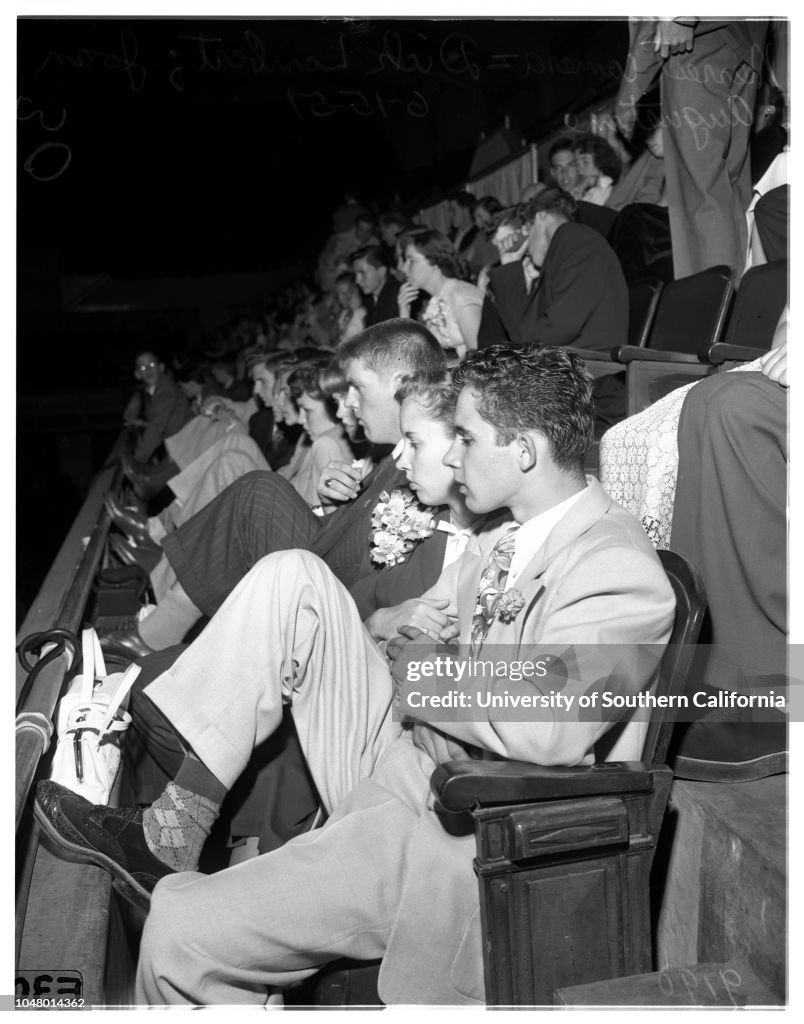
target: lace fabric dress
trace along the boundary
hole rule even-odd
[[[449,278],[440,292],[431,298],[424,311],[422,318],[424,324],[432,332],[443,348],[454,349],[460,359],[467,353],[467,347],[456,318],[457,312],[464,308],[474,306],[481,310],[483,301],[482,293],[476,286],[455,278]]]
[[[668,394],[641,412],[618,423],[604,434],[600,443],[600,481],[608,494],[637,518],[656,549],[669,548],[678,465],[677,429],[682,408],[688,391],[700,381],[695,381]],[[761,368],[758,359],[726,372],[756,371]]]

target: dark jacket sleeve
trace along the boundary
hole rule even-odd
[[[495,268],[490,271],[488,291],[484,300],[478,337],[478,347],[483,348],[496,344],[508,344],[519,345],[523,344],[521,326],[530,302],[521,265],[518,261]]]
[[[162,378],[156,388],[147,415],[147,424],[135,448],[134,457],[141,461],[147,461],[164,439],[181,429],[190,417],[189,405],[186,398],[170,378]]]

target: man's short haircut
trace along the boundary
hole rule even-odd
[[[545,189],[528,201],[518,205],[524,222],[529,223],[533,222],[537,213],[542,212],[551,213],[563,216],[570,220],[577,220],[577,203],[569,193],[558,187]]]
[[[453,372],[455,391],[467,386],[478,393],[476,404],[479,415],[494,427],[498,446],[510,444],[521,431],[536,430],[546,437],[554,464],[567,472],[582,472],[586,455],[593,441],[594,406],[592,378],[581,357],[561,347],[532,346],[517,348],[498,345],[469,353]]]
[[[335,355],[344,369],[349,361],[361,359],[375,374],[401,372],[431,379],[442,375],[446,364],[444,351],[435,338],[422,324],[407,318],[393,318],[367,328],[342,343],[336,348]]]
[[[555,154],[561,151],[567,151],[574,152],[574,139],[568,136],[561,136],[553,142],[548,151],[548,163],[552,164],[552,160]]]
[[[352,264],[362,259],[375,268],[379,268],[383,267],[388,268],[389,264],[387,253],[385,247],[378,245],[370,245],[362,247],[351,254],[351,258]]]
[[[453,385],[452,376],[449,370],[439,377],[428,379],[412,375],[403,378],[394,396],[396,401],[401,405],[404,400],[410,398],[418,402],[432,418],[445,423],[452,429],[454,425],[454,417],[458,394]]]
[[[526,223],[523,214],[523,208],[525,204],[518,204],[502,209],[493,217],[492,224],[494,230],[500,227],[509,227],[515,230],[519,230]]]

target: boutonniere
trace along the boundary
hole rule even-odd
[[[372,512],[371,521],[372,532],[371,537],[372,559],[376,564],[392,566],[401,563],[417,543],[433,533],[435,509],[420,504],[411,492],[395,489],[389,493],[385,491],[380,494],[379,500]]]
[[[518,589],[512,587],[499,596],[499,600],[496,606],[496,614],[502,623],[510,623],[515,619],[524,606],[524,597]]]

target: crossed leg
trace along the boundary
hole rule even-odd
[[[382,955],[399,904],[405,852],[425,803],[432,760],[412,745],[391,716],[392,687],[386,663],[366,633],[350,595],[320,560],[306,551],[279,552],[262,559],[232,593],[199,639],[145,691],[219,780],[229,788],[245,766],[253,748],[280,724],[284,700],[291,704],[300,740],[321,798],[331,815],[323,829],[297,837],[279,850],[211,876],[183,873],[164,878],[155,888],[142,944],[136,996],[141,1003],[263,1003],[266,988],[308,976],[322,963],[341,956],[372,958]]]

